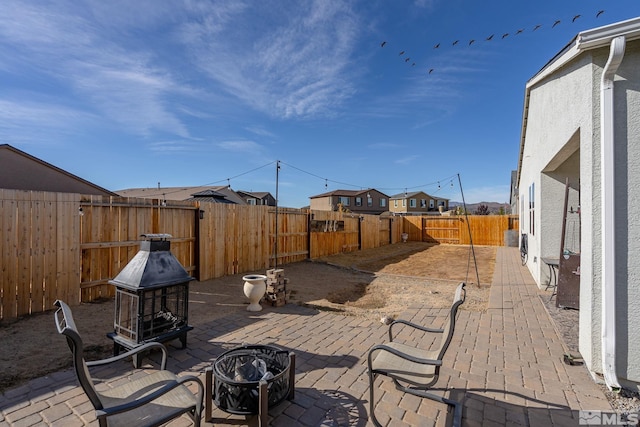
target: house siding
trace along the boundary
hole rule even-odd
[[[419,215],[439,212],[438,207],[438,203],[442,203],[445,211],[449,209],[449,200],[447,199],[433,197],[423,192],[419,192],[417,193],[410,194],[405,197],[393,196],[389,199],[389,211],[393,213],[402,214]],[[411,207],[411,199],[415,200],[415,206]],[[425,200],[425,206],[421,207],[421,200]],[[397,201],[397,206],[394,205]],[[433,209],[431,206],[433,203]]]
[[[528,212],[530,199],[529,188],[533,185],[535,190],[534,235],[529,236],[529,253],[537,255],[529,258],[528,265],[538,283],[547,279],[546,267],[536,260],[542,256],[558,256],[560,249],[560,231],[558,227],[561,216],[564,188],[564,181],[543,173],[552,169],[549,165],[556,155],[572,138],[576,133],[580,135],[585,132],[584,126],[591,121],[590,101],[584,99],[584,92],[575,90],[567,91],[566,87],[576,86],[588,73],[583,66],[565,70],[564,76],[556,76],[531,89],[527,130],[525,136],[524,157],[527,161],[523,162],[520,181],[520,198],[525,200],[525,214],[522,223],[523,232],[528,233],[531,228]],[[552,215],[554,220],[550,220],[545,215]],[[561,115],[557,111],[567,111]],[[546,238],[541,242],[541,235]]]
[[[381,214],[389,210],[389,197],[385,194],[373,189],[356,192],[339,190],[329,193],[310,197],[310,210],[333,211],[337,210],[341,199],[348,200],[348,203],[344,204],[342,208],[354,213],[367,214]],[[381,206],[381,202],[384,198],[384,206]],[[371,199],[371,206],[369,206],[369,199]],[[360,198],[360,204],[357,203]]]
[[[549,163],[573,140],[578,137],[578,144],[588,149],[580,149],[580,169],[577,173],[582,176],[585,170],[591,167],[591,151],[587,148],[592,145],[593,130],[591,124],[593,120],[592,91],[583,89],[592,87],[592,69],[590,55],[584,55],[575,62],[570,64],[531,88],[530,93],[528,118],[519,188],[520,199],[525,201],[525,211],[527,211],[529,202],[528,187],[533,184],[535,188],[535,234],[528,236],[529,255],[527,265],[538,285],[542,286],[549,280],[548,269],[539,258],[547,256],[557,258],[560,254],[565,182]],[[592,218],[588,206],[583,203],[581,219],[582,237],[590,236]],[[592,275],[590,270],[593,263],[589,261],[591,254],[583,249],[581,253],[581,281]],[[585,181],[591,181],[590,177],[586,180],[580,179],[581,204],[592,198],[591,190]],[[522,233],[528,233],[531,228],[529,215],[525,213],[521,222]],[[588,363],[594,358],[590,349],[583,356]],[[592,293],[585,288],[581,282],[581,296]],[[592,238],[583,240],[584,249],[588,248]],[[595,306],[594,301],[588,301],[586,306]]]
[[[535,209],[536,234],[529,237],[529,257],[527,265],[539,286],[546,284],[548,270],[539,257],[559,253],[563,208],[564,184],[560,178],[577,170],[577,176],[571,178],[570,206],[580,206],[580,240],[581,250],[579,348],[587,366],[595,374],[602,374],[601,342],[602,290],[601,154],[600,81],[609,52],[607,47],[587,51],[530,88],[518,191],[520,200],[525,200],[520,222],[523,234],[529,231],[528,204],[528,186],[535,182]],[[623,62],[618,70],[614,89],[616,144],[615,161],[616,199],[616,258],[617,374],[622,384],[630,388],[640,388],[640,329],[634,326],[640,323],[640,267],[637,258],[640,248],[640,159],[640,41],[628,42]]]
[[[332,211],[333,207],[331,195],[327,197],[322,197],[314,198],[310,199],[310,209],[313,210]]]
[[[616,204],[617,236],[626,237],[617,247],[618,251],[616,272],[618,283],[617,305],[620,309],[617,326],[620,339],[619,357],[624,359],[619,365],[627,370],[618,373],[622,380],[627,379],[636,382],[640,380],[640,332],[637,327],[640,323],[640,264],[637,259],[640,252],[640,181],[640,41],[627,43],[626,54],[619,70],[615,85],[616,109],[615,128],[620,131],[616,138]]]

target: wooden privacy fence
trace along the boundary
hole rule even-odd
[[[0,225],[2,232],[0,284],[0,319],[13,319],[28,314],[52,309],[54,300],[62,299],[73,305],[114,296],[114,287],[107,283],[138,253],[142,233],[165,233],[171,235],[171,251],[190,274],[200,280],[247,272],[258,272],[275,266],[337,253],[377,247],[401,241],[402,232],[409,233],[409,240],[468,244],[468,231],[463,217],[428,217],[386,217],[338,212],[310,211],[282,208],[277,210],[273,207],[170,201],[161,205],[159,200],[125,198],[14,190],[0,190]],[[469,217],[474,245],[501,244],[504,229],[517,229],[517,219],[503,216]]]
[[[277,263],[280,265],[307,259],[309,253],[308,246],[307,213],[296,209],[278,209],[277,234],[276,233],[276,211],[274,207],[264,206],[245,206],[226,204],[201,203],[200,210],[202,218],[199,222],[199,281],[222,276],[266,269],[274,266],[274,258],[277,252]]]
[[[2,247],[0,258],[1,265],[0,280],[0,319],[13,319],[26,314],[51,309],[56,298],[79,301],[80,265],[79,249],[80,233],[78,214],[80,195],[74,194],[4,190],[0,189],[0,220]]]
[[[171,235],[171,251],[188,272],[194,276],[196,272],[195,246],[196,242],[196,218],[199,209],[191,202],[170,201],[166,206],[158,205],[158,200],[108,197],[104,196],[82,196],[75,213],[78,218],[80,233],[79,247],[81,252],[80,263],[80,300],[85,302],[115,295],[115,288],[107,282],[117,275],[139,250],[141,235],[152,233],[165,233]]]
[[[364,249],[374,248],[398,242],[401,238],[403,223],[402,218],[398,217],[384,218],[377,215],[360,215],[342,212],[318,211],[311,211],[310,216],[309,235],[310,243],[309,258],[316,258],[333,254]]]
[[[471,244],[470,229],[474,245],[483,245],[500,246],[504,245],[504,232],[508,230],[518,230],[519,226],[517,216],[497,215],[471,215],[467,216],[438,216],[406,217],[405,231],[409,234],[409,240],[429,242],[467,245]]]

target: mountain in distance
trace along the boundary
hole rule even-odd
[[[502,209],[503,214],[510,214],[511,208],[510,203],[488,202],[481,202],[477,203],[466,203],[467,213],[472,214],[477,210],[480,205],[485,205],[488,207],[490,214],[500,214]],[[449,205],[450,210],[459,206],[463,206],[463,202],[451,201],[450,200]]]

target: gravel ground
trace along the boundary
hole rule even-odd
[[[565,352],[570,354],[576,358],[581,358],[578,341],[579,331],[577,327],[579,323],[579,311],[574,309],[560,308],[556,307],[554,299],[549,300],[549,292],[539,295],[554,322],[556,329],[563,340],[565,344]],[[640,393],[622,389],[618,392],[611,391],[604,385],[602,385],[602,390],[615,411],[623,414],[636,413],[640,412]]]

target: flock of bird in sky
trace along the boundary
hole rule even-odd
[[[408,56],[406,50],[399,51],[399,56],[412,67],[416,67],[416,62],[412,61],[410,56]],[[491,41],[498,35],[492,34],[484,39],[487,42]],[[573,23],[582,17],[582,15],[578,14],[573,16],[571,22]],[[561,24],[561,20],[555,20],[551,26],[551,28],[555,28],[557,25]],[[596,18],[600,17],[605,11],[600,9],[595,15]],[[526,30],[522,28],[515,31],[514,36],[522,33]],[[533,27],[532,31],[536,31],[542,27],[542,24],[538,24]],[[504,39],[510,36],[510,33],[503,33],[499,39]],[[468,47],[477,42],[474,38],[468,41]],[[460,40],[456,40],[452,42],[452,47],[460,44]],[[382,41],[379,47],[383,48],[387,45],[387,41]],[[439,49],[442,43],[438,43],[433,46],[433,49]],[[434,68],[428,68],[427,70],[429,75],[434,72]]]

